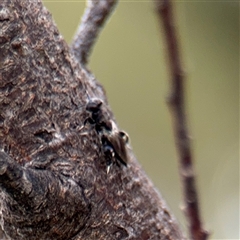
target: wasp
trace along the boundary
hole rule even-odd
[[[84,126],[88,122],[93,125],[96,131],[100,138],[103,148],[103,152],[106,158],[107,164],[107,173],[109,172],[110,168],[113,163],[113,159],[116,159],[118,165],[118,162],[125,166],[127,166],[128,161],[127,146],[129,139],[128,135],[124,131],[120,131],[117,127],[115,123],[111,120],[109,115],[108,115],[107,111],[104,111],[103,101],[97,98],[89,101],[86,106],[86,111],[90,112],[90,116],[84,121]]]

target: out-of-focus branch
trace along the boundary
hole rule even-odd
[[[76,33],[71,46],[72,51],[78,61],[85,65],[88,61],[89,55],[102,27],[112,12],[118,0],[88,0],[86,8],[79,27]]]
[[[189,226],[190,238],[196,240],[204,240],[208,238],[208,232],[203,229],[200,216],[198,198],[195,180],[195,175],[193,165],[193,159],[191,151],[190,141],[188,131],[185,108],[184,97],[184,83],[185,79],[184,77],[180,59],[178,39],[177,37],[171,1],[167,0],[163,1],[159,0],[156,3],[156,7],[159,19],[162,24],[167,46],[167,52],[169,56],[169,63],[171,75],[171,92],[168,101],[170,109],[172,114],[174,127],[175,139],[179,156],[180,172],[182,178],[184,192],[185,212]]]

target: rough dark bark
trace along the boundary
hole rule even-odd
[[[164,201],[143,172],[129,148],[128,153],[129,162],[127,167],[117,164],[113,164],[108,175],[106,171],[106,157],[102,149],[102,144],[97,132],[90,124],[83,125],[89,115],[85,108],[90,98],[97,97],[103,100],[104,113],[112,119],[112,114],[107,104],[103,89],[90,72],[84,69],[69,52],[69,48],[59,33],[49,14],[40,1],[23,1],[9,0],[0,2],[0,173],[1,225],[4,232],[10,239],[157,239],[184,239],[183,235],[174,218],[170,213]]]

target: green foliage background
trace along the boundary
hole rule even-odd
[[[212,232],[211,239],[239,239],[239,233],[239,3],[227,1],[223,2],[175,1],[175,10],[181,44],[182,55],[187,79],[187,103],[190,131],[193,138],[193,146],[202,214],[207,228]],[[168,74],[167,61],[163,36],[159,28],[152,1],[127,1],[121,0],[115,12],[104,29],[94,49],[90,64],[90,68],[98,79],[105,87],[110,103],[120,127],[128,132],[131,138],[131,144],[138,159],[144,169],[166,200],[175,215],[185,229],[185,220],[180,207],[182,200],[180,183],[170,115],[165,102],[168,91]],[[45,4],[52,14],[63,36],[70,43],[84,9],[85,1],[51,1],[45,0]]]

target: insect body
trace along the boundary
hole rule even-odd
[[[103,102],[99,99],[93,99],[87,104],[86,109],[90,113],[90,117],[85,120],[84,125],[88,122],[93,125],[100,138],[103,147],[103,151],[105,155],[107,162],[107,171],[108,173],[113,161],[115,159],[119,162],[125,166],[127,166],[128,159],[126,145],[128,142],[128,136],[124,131],[119,131],[115,123],[111,120],[109,114],[103,110]]]

